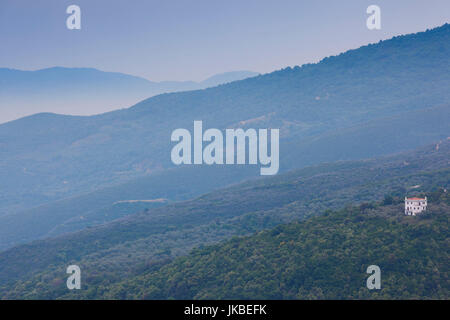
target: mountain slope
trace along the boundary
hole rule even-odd
[[[108,214],[115,202],[133,199],[168,199],[172,201],[189,199],[205,192],[223,187],[236,181],[254,175],[257,170],[253,165],[251,168],[236,168],[232,171],[228,168],[204,167],[181,168],[169,170],[121,184],[78,196],[52,202],[33,208],[0,217],[0,248],[6,248],[18,243],[83,229],[85,227],[107,222],[124,215],[138,212],[131,207],[127,210],[122,210],[120,215]],[[434,132],[445,132],[450,121],[450,106],[442,106],[411,112],[397,116],[373,121],[357,126],[337,131],[333,134],[325,134],[306,142],[282,144],[281,151],[289,150],[289,153],[284,155],[285,162],[300,163],[305,165],[320,162],[332,161],[337,157],[344,160],[377,155],[388,151],[395,152],[398,145],[405,141],[411,140],[416,144],[424,144],[432,137],[436,137]],[[421,134],[417,133],[416,127],[421,127]],[[189,186],[183,183],[190,180]],[[208,176],[207,180],[202,177]]]
[[[175,169],[136,179],[130,182],[105,188],[84,194],[41,205],[34,208],[0,216],[0,250],[13,246],[18,243],[22,243],[51,236],[56,236],[66,232],[78,231],[86,227],[108,222],[120,217],[141,211],[131,207],[122,211],[120,215],[111,214],[115,203],[119,201],[136,200],[168,199],[164,203],[188,199],[213,190],[223,187],[256,170],[244,170],[240,167],[233,170],[212,167],[200,168],[193,167],[186,170],[179,170]],[[209,173],[209,180],[204,180],[204,175]],[[189,185],[185,185],[186,181],[190,181]]]
[[[82,212],[65,207],[58,211],[51,209],[59,205],[58,200],[66,201],[93,192],[91,200],[100,192],[107,195],[111,187],[120,189],[122,183],[133,183],[134,179],[153,177],[155,184],[147,185],[149,190],[143,199],[164,198],[180,200],[206,192],[215,183],[206,183],[206,179],[216,179],[219,188],[259,174],[255,167],[229,168],[198,168],[174,167],[170,160],[170,135],[175,128],[186,128],[192,130],[193,120],[203,120],[205,128],[281,128],[280,170],[284,171],[326,161],[348,160],[382,155],[395,151],[409,150],[449,136],[450,102],[450,24],[429,31],[398,37],[327,58],[316,64],[284,69],[276,72],[203,90],[160,95],[146,100],[130,108],[90,117],[71,117],[48,114],[40,114],[14,121],[0,126],[0,217],[0,226],[12,231],[19,222],[31,227],[32,219],[27,223],[25,218],[38,211],[45,217],[55,216],[54,224],[48,223],[32,234],[13,232],[4,236],[3,247],[46,236],[69,220],[79,217]],[[157,177],[190,176],[189,170],[197,170],[196,183],[191,185],[188,179],[180,182],[176,190]],[[98,210],[119,200],[130,200],[108,194],[108,201],[90,210]],[[222,176],[231,176],[221,185]],[[49,208],[44,214],[42,208]]]
[[[106,290],[104,286],[152,269],[170,259],[183,254],[195,247],[229,238],[235,235],[246,235],[284,223],[318,214],[327,209],[339,209],[350,203],[358,203],[377,200],[388,194],[395,194],[401,197],[408,193],[428,191],[438,187],[448,187],[450,180],[449,160],[450,156],[450,139],[417,151],[373,160],[342,162],[311,167],[268,178],[260,179],[208,194],[196,199],[149,210],[114,222],[75,233],[22,245],[0,253],[0,288],[0,295],[6,297],[13,286],[25,296],[25,292],[31,292],[31,296],[51,298],[64,293],[65,265],[76,264],[82,267],[86,278],[84,284],[92,298],[96,297],[97,290]],[[38,286],[40,291],[34,289],[37,282],[47,283]]]

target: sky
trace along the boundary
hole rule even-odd
[[[73,67],[92,67],[106,71],[121,72],[144,77],[152,81],[175,80],[188,80],[199,81],[218,73],[236,70],[248,70],[265,73],[286,67],[318,61],[322,58],[397,35],[422,31],[450,22],[450,0],[421,1],[413,0],[347,0],[343,1],[325,0],[268,1],[264,0],[182,0],[178,1],[166,0],[0,0],[0,67],[28,70],[33,70],[56,66]],[[66,8],[73,3],[81,8],[81,30],[69,30],[66,26]],[[377,4],[381,9],[381,30],[369,30],[366,26],[367,6]]]

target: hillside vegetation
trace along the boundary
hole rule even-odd
[[[113,286],[104,292],[103,298],[164,299],[444,299],[450,299],[450,246],[448,241],[450,209],[450,195],[441,190],[428,195],[430,202],[427,212],[420,216],[405,216],[402,198],[396,204],[365,204],[358,207],[350,207],[337,212],[329,211],[324,215],[302,222],[283,225],[247,238],[236,238],[223,244],[195,250],[187,256],[178,259],[156,272],[151,272]],[[381,268],[381,290],[368,290],[366,286],[366,268],[374,264]]]
[[[372,160],[342,162],[315,166],[273,177],[255,180],[205,195],[196,199],[149,210],[108,224],[83,231],[16,247],[0,253],[0,293],[1,297],[53,298],[65,295],[65,268],[71,264],[76,264],[83,268],[85,290],[78,294],[91,298],[104,297],[109,291],[109,286],[122,281],[159,268],[174,258],[185,254],[196,247],[214,243],[236,236],[249,235],[280,224],[304,219],[322,213],[328,209],[340,209],[350,204],[377,201],[387,194],[400,197],[404,195],[430,191],[439,187],[448,188],[450,179],[449,159],[450,155],[450,139],[416,151]]]

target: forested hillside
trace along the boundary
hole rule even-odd
[[[202,120],[206,128],[280,128],[280,172],[325,162],[373,157],[416,148],[449,136],[450,108],[450,25],[446,24],[438,28],[415,34],[401,36],[323,59],[320,63],[294,67],[208,89],[155,96],[129,108],[90,117],[75,117],[50,114],[39,114],[0,125],[0,248],[5,248],[69,231],[74,231],[109,219],[99,219],[98,212],[118,201],[132,199],[126,189],[140,190],[141,199],[155,199],[184,200],[259,175],[256,165],[236,168],[211,166],[208,170],[192,170],[183,166],[175,168],[170,159],[170,138],[172,131],[178,128],[192,129],[193,120]],[[90,213],[85,224],[70,224],[84,215],[87,209]],[[89,210],[82,204],[90,202]],[[76,201],[82,197],[86,202]]]
[[[450,299],[450,248],[448,240],[450,209],[450,195],[441,189],[435,192],[427,194],[430,202],[427,212],[417,217],[404,215],[403,199],[387,199],[382,204],[364,204],[358,207],[350,207],[337,212],[329,211],[319,217],[312,218],[307,221],[283,225],[247,238],[236,238],[223,244],[195,250],[187,256],[178,259],[156,272],[151,272],[113,286],[103,293],[103,298],[162,299]],[[381,268],[381,290],[368,290],[366,286],[366,268],[374,264]]]
[[[156,270],[176,257],[185,254],[194,248],[238,236],[248,235],[277,225],[318,215],[329,209],[339,209],[348,205],[381,200],[386,194],[399,197],[449,187],[450,177],[449,161],[450,155],[450,140],[445,140],[417,151],[376,159],[325,164],[291,172],[273,177],[255,180],[205,195],[196,199],[149,210],[108,224],[83,231],[16,247],[0,253],[0,296],[4,298],[16,297],[37,298],[54,298],[66,295],[65,278],[65,268],[71,264],[78,264],[83,270],[83,291],[75,294],[89,298],[106,297],[110,291],[110,286],[129,278]],[[398,205],[396,209],[402,215],[403,211]]]

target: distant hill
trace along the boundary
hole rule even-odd
[[[450,176],[449,162],[450,154],[450,139],[415,151],[376,159],[357,161],[347,161],[314,166],[268,178],[258,179],[207,194],[192,200],[155,208],[102,225],[93,227],[77,232],[22,245],[0,252],[0,298],[55,298],[64,296],[74,298],[99,298],[111,296],[115,298],[140,297],[157,297],[149,294],[151,287],[145,285],[149,279],[147,275],[178,256],[183,255],[193,248],[215,243],[236,236],[248,235],[285,223],[309,218],[320,214],[329,209],[341,209],[350,204],[378,201],[388,194],[401,199],[406,195],[419,194],[440,188],[449,188]],[[66,296],[65,279],[65,265],[76,264],[83,268],[83,291]],[[117,290],[116,284],[134,277],[145,280],[143,287],[137,285],[127,294],[126,290]],[[394,215],[404,214],[400,205],[392,209]],[[364,233],[358,233],[356,246],[361,246]],[[51,216],[33,220],[37,227]],[[164,290],[158,293],[166,298],[173,294]],[[82,205],[80,199],[73,199],[72,206]],[[359,228],[359,218],[355,218],[355,229]],[[285,297],[295,297],[299,291]],[[402,227],[397,224],[395,231]],[[200,277],[203,269],[199,267]],[[327,226],[331,227],[336,219]],[[158,282],[161,276],[155,276]],[[347,232],[342,229],[338,233]]]
[[[33,71],[26,71],[4,68],[0,68],[0,123],[37,113],[48,112],[76,115],[92,115],[130,106],[142,100],[158,94],[181,91],[202,89],[259,75],[257,73],[248,71],[236,71],[215,75],[201,82],[189,81],[172,81],[154,82],[143,78],[116,72],[106,72],[91,68],[75,68],[54,67]]]
[[[401,36],[323,59],[320,63],[286,69],[202,90],[163,94],[144,100],[130,108],[89,117],[56,115],[49,113],[38,114],[0,125],[0,247],[4,248],[36,239],[57,235],[68,230],[74,231],[101,221],[100,212],[119,200],[164,198],[170,201],[185,200],[259,175],[257,166],[223,166],[175,167],[170,160],[170,135],[175,128],[192,129],[193,120],[203,120],[204,126],[210,128],[280,128],[280,173],[318,163],[369,158],[417,148],[450,137],[450,24],[441,27],[419,33]],[[79,224],[75,222],[81,215],[90,217]]]
[[[229,83],[234,81],[241,80],[248,78],[253,77],[258,75],[258,73],[247,71],[232,71],[230,72],[223,73],[215,75],[214,75],[201,82],[200,83],[203,88],[218,86],[219,85]]]

